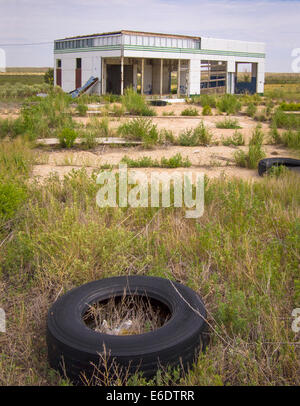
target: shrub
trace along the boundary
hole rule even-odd
[[[174,116],[175,115],[174,111],[165,111],[161,114],[164,116]]]
[[[114,116],[119,117],[123,116],[125,113],[125,109],[124,105],[122,105],[114,104],[112,108],[112,112]]]
[[[247,153],[241,150],[237,151],[234,155],[235,162],[239,166],[248,168],[253,169],[257,168],[259,160],[263,159],[265,157],[265,153],[262,149],[262,144],[264,135],[259,124],[254,131],[249,143],[248,151]]]
[[[106,94],[101,96],[102,101],[109,103],[114,103],[123,101],[122,100],[122,96],[109,93]],[[126,89],[125,92],[126,94]]]
[[[132,88],[128,88],[126,89],[125,90],[124,95],[122,99],[122,102],[128,112],[133,115],[144,116],[152,116],[156,115],[154,109],[150,108],[147,104],[145,97],[143,95],[139,94]]]
[[[300,129],[300,116],[298,115],[288,114],[284,113],[281,109],[277,109],[273,115],[272,120],[272,125],[273,125],[279,128],[290,129]]]
[[[175,144],[175,138],[173,133],[172,130],[163,129],[159,131],[158,143],[161,144],[167,145],[170,144]]]
[[[300,111],[300,103],[288,103],[284,102],[280,104],[280,109],[284,111]]]
[[[132,159],[125,155],[122,159],[121,162],[127,164],[127,166],[132,168],[153,167],[159,167],[160,165],[158,161],[156,160],[154,160],[150,157],[145,156],[137,159]]]
[[[26,192],[24,188],[10,181],[5,183],[0,182],[0,220],[6,220],[12,218],[17,210],[20,206],[25,200],[26,196]]]
[[[182,117],[183,116],[198,116],[199,113],[197,109],[195,108],[189,107],[185,109],[181,112]]]
[[[186,167],[190,167],[191,163],[188,157],[184,158],[179,153],[169,158],[162,157],[160,162],[155,159],[155,160],[150,157],[145,156],[137,159],[132,159],[127,156],[124,156],[121,161],[122,163],[126,163],[128,167],[140,167],[138,168],[147,167],[158,167],[169,168]]]
[[[290,148],[295,149],[300,149],[300,130],[297,131],[289,130],[285,132],[284,132],[281,137],[282,144]]]
[[[231,137],[225,138],[227,139],[222,139],[222,145],[227,146],[232,146],[230,145],[236,146],[240,146],[245,144],[245,141],[242,133],[237,131],[235,131],[234,135]]]
[[[147,118],[135,118],[130,121],[123,124],[118,128],[118,133],[125,138],[130,139],[141,140],[146,147],[154,145],[158,140],[158,133],[157,126],[153,124],[151,119]]]
[[[212,111],[210,106],[209,105],[205,105],[203,108],[202,113],[203,116],[212,115]]]
[[[70,128],[64,128],[59,134],[58,136],[61,147],[65,148],[69,148],[73,147],[75,141],[77,137],[77,135],[76,131]]]
[[[45,83],[46,83],[53,86],[54,82],[54,70],[53,68],[49,68],[45,74],[44,75],[44,79]]]
[[[172,157],[168,159],[163,157],[161,160],[161,166],[165,168],[169,168],[186,167],[190,167],[191,165],[191,163],[188,157],[184,158],[182,156],[180,153],[178,153]]]
[[[58,131],[66,127],[70,128],[74,128],[75,124],[72,119],[69,109],[69,106],[72,100],[70,96],[65,94],[59,89],[54,88],[52,92],[45,98],[39,100],[33,104],[29,101],[23,104],[20,116],[24,127],[24,133],[31,140],[38,138],[44,138],[53,136]]]
[[[254,103],[250,103],[247,107],[246,111],[246,115],[253,118],[255,116],[257,109],[256,105]]]
[[[277,178],[286,174],[290,171],[289,170],[285,165],[274,165],[269,169],[267,170],[267,174],[268,176]]]
[[[18,136],[23,134],[25,130],[24,125],[22,120],[19,116],[17,119],[13,119],[9,118],[5,119],[0,119],[0,139],[3,138],[7,137],[14,138]]]
[[[216,107],[217,99],[215,95],[212,95],[205,94],[201,95],[191,96],[191,103],[202,106],[202,107],[207,106],[211,106],[209,107],[214,108]]]
[[[88,108],[88,107],[84,104],[81,103],[76,106],[76,111],[78,112],[79,116],[83,117],[86,116]]]
[[[270,139],[272,144],[281,144],[282,142],[281,137],[276,126],[277,125],[272,125],[269,133]]]
[[[225,129],[238,129],[242,128],[239,124],[237,119],[226,118],[222,121],[220,121],[216,123],[216,127],[218,128]]]
[[[241,107],[241,104],[237,97],[234,95],[229,94],[225,94],[218,100],[217,105],[218,110],[221,112],[227,113],[227,115],[234,114],[235,114],[240,111]]]
[[[209,145],[211,141],[212,135],[210,131],[204,126],[203,122],[202,122],[194,129],[188,129],[179,135],[178,143],[182,146],[190,146],[205,145]]]
[[[87,149],[91,149],[95,147],[97,145],[96,138],[96,134],[94,132],[90,131],[86,131],[84,134],[84,144]]]

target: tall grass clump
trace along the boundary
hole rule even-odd
[[[249,152],[245,152],[241,150],[236,151],[234,155],[234,160],[238,166],[247,168],[252,169],[256,169],[259,161],[265,157],[265,154],[262,148],[263,138],[264,140],[264,135],[260,125],[258,125],[253,132],[252,136],[249,142],[248,151]]]
[[[145,116],[155,116],[156,114],[154,110],[148,105],[144,96],[140,94],[139,94],[132,88],[126,88],[122,100],[122,102],[127,111],[132,115]]]
[[[225,129],[238,129],[242,128],[239,124],[238,120],[236,119],[229,118],[225,118],[225,119],[216,123],[216,128]]]
[[[280,137],[280,143],[281,143],[285,146],[292,149],[299,150],[300,148],[300,130],[288,130],[284,132],[283,132]]]
[[[45,98],[43,98],[39,101],[34,103],[28,102],[24,104],[20,115],[24,128],[24,133],[30,140],[34,140],[38,138],[43,138],[52,137],[58,134],[64,127],[75,128],[75,123],[73,122],[69,107],[72,99],[69,95],[67,95],[60,90],[55,90]]]
[[[15,119],[10,118],[2,119],[0,119],[0,139],[2,139],[6,137],[12,138],[12,139],[22,135],[24,134],[26,129],[25,128],[23,121],[21,117],[19,117]]]
[[[205,94],[201,95],[197,95],[191,96],[190,101],[190,103],[202,106],[202,107],[207,106],[212,107],[210,108],[215,108],[217,104],[217,97],[214,95]]]
[[[182,146],[205,146],[210,144],[212,138],[212,134],[209,129],[206,128],[203,122],[201,122],[196,128],[192,129],[187,129],[181,133],[180,134],[178,140],[178,144]]]
[[[202,115],[205,116],[211,116],[212,114],[212,110],[210,106],[208,105],[204,105],[203,109],[202,110]]]
[[[229,94],[225,94],[218,99],[217,104],[217,108],[220,112],[225,113],[227,113],[227,115],[235,114],[239,112],[241,108],[242,105],[237,96]]]
[[[181,113],[182,116],[198,116],[199,114],[198,110],[196,108],[190,107],[188,107],[184,109]]]
[[[145,118],[139,117],[141,118],[135,118],[119,126],[118,133],[125,138],[130,139],[142,141],[145,147],[150,147],[157,143],[159,134],[156,126],[150,118]]]
[[[257,106],[253,103],[249,103],[251,104],[248,104],[246,111],[246,115],[252,118],[254,117],[257,111]]]
[[[76,109],[77,112],[80,117],[85,117],[87,115],[88,107],[88,106],[82,103],[78,103],[80,104],[77,104]]]
[[[28,195],[27,190],[27,181],[33,160],[33,155],[25,142],[19,138],[12,141],[0,141],[0,242],[5,243],[5,237],[11,233],[12,222],[20,208],[25,204]],[[1,266],[0,268],[0,277],[1,275]]]
[[[245,142],[243,134],[241,132],[235,131],[234,135],[230,137],[224,138],[222,138],[222,145],[227,146],[240,146],[245,145]]]
[[[273,115],[272,118],[272,125],[278,127],[278,128],[291,129],[300,129],[300,116],[296,114],[287,114],[283,111],[281,109],[277,109]]]
[[[169,158],[162,157],[160,161],[157,160],[150,157],[144,156],[140,158],[136,159],[132,159],[125,155],[120,162],[127,164],[127,166],[132,168],[155,167],[169,168],[186,167],[190,167],[191,163],[188,157],[183,157],[179,152],[173,156]]]
[[[86,129],[93,132],[99,137],[110,137],[114,135],[114,131],[110,128],[110,121],[108,117],[105,116],[100,119],[96,117],[92,117],[89,121],[86,126]]]
[[[77,132],[74,130],[69,128],[65,128],[61,130],[61,131],[58,135],[58,137],[60,144],[62,148],[72,148],[76,139],[78,136]]]

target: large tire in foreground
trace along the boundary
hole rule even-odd
[[[169,366],[173,367],[180,365],[185,370],[193,364],[200,349],[204,350],[207,343],[207,334],[206,313],[203,303],[198,294],[184,285],[162,278],[142,276],[121,276],[95,281],[81,286],[70,291],[56,301],[48,312],[47,329],[48,358],[51,367],[66,375],[75,383],[80,383],[82,373],[90,379],[95,371],[94,364],[100,372],[105,369],[103,353],[107,362],[106,369],[115,364],[129,375],[137,372],[142,372],[144,377],[153,377],[159,368]],[[136,295],[152,299],[167,307],[171,314],[171,318],[161,327],[148,333],[122,336],[99,333],[87,326],[83,321],[83,317],[90,305],[107,300],[112,297],[122,296],[127,295]]]
[[[292,170],[299,171],[300,165],[300,161],[299,159],[287,158],[281,158],[277,157],[279,158],[266,158],[259,161],[258,168],[258,172],[260,176],[264,176],[262,175],[269,170],[272,166],[279,166],[283,165]]]

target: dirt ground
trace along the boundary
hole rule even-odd
[[[183,158],[188,157],[192,164],[191,168],[176,168],[177,171],[185,171],[202,172],[211,177],[217,177],[221,175],[235,176],[242,178],[258,178],[257,171],[238,167],[234,164],[233,155],[237,147],[214,146],[204,147],[187,147],[173,146],[157,148],[150,150],[145,150],[138,147],[134,148],[130,147],[125,148],[111,148],[106,146],[104,147],[98,147],[92,151],[43,151],[41,150],[37,151],[37,160],[38,164],[34,166],[33,172],[33,176],[37,176],[43,179],[48,176],[51,172],[56,172],[61,178],[71,170],[85,167],[89,175],[93,171],[99,169],[101,165],[117,165],[125,155],[132,159],[137,159],[146,156],[159,160],[163,157],[168,158],[180,152]],[[266,145],[264,148],[267,156],[292,156],[285,148],[276,146]],[[176,169],[157,168],[139,168],[138,170],[148,173],[153,171],[158,172],[172,172]],[[248,147],[238,147],[245,150]]]
[[[247,146],[235,147],[231,146],[213,145],[202,147],[158,146],[150,150],[146,150],[140,147],[120,147],[98,146],[87,152],[79,149],[69,150],[44,148],[36,149],[36,163],[33,168],[33,176],[44,180],[51,173],[56,172],[61,178],[73,169],[86,168],[88,174],[99,169],[101,165],[117,165],[126,154],[131,159],[136,159],[145,156],[160,160],[162,157],[169,158],[180,152],[183,158],[188,157],[192,164],[191,168],[176,168],[176,171],[185,171],[202,172],[210,177],[227,176],[248,179],[258,179],[257,170],[251,170],[235,166],[233,155],[238,148],[246,150],[253,130],[257,125],[256,121],[242,114],[229,117],[232,119],[236,119],[241,127],[238,131],[242,133]],[[216,123],[224,119],[226,115],[221,115],[213,108],[213,116],[201,116],[202,108],[198,106],[191,106],[197,108],[200,116],[192,117],[181,116],[181,111],[189,106],[185,103],[176,103],[162,107],[154,107],[158,116],[151,118],[158,128],[172,130],[175,137],[188,128],[195,128],[201,121],[213,133],[212,142],[216,142],[234,135],[235,129],[216,129]],[[292,151],[282,147],[268,144],[268,133],[270,129],[268,123],[262,123],[262,129],[266,135],[264,149],[267,157],[280,156],[293,157]],[[0,118],[16,118],[20,110],[15,106],[4,107],[0,104]],[[129,117],[115,118],[111,117],[109,123],[110,129],[117,129],[120,124],[130,119]],[[175,169],[153,168],[138,168],[146,173],[157,172],[171,172]],[[86,125],[91,117],[74,117],[74,120]],[[172,115],[166,116],[169,111]]]

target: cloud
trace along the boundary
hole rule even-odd
[[[299,25],[300,1],[290,0],[241,0],[188,0],[184,1],[172,0],[68,0],[61,1],[54,0],[0,0],[0,43],[17,43],[50,41],[68,36],[127,29],[193,35],[266,42],[267,48],[267,71],[291,71],[291,50],[300,46],[300,30]],[[52,65],[53,58],[52,45],[21,47],[3,47],[7,54],[7,61],[9,66],[45,66]]]

